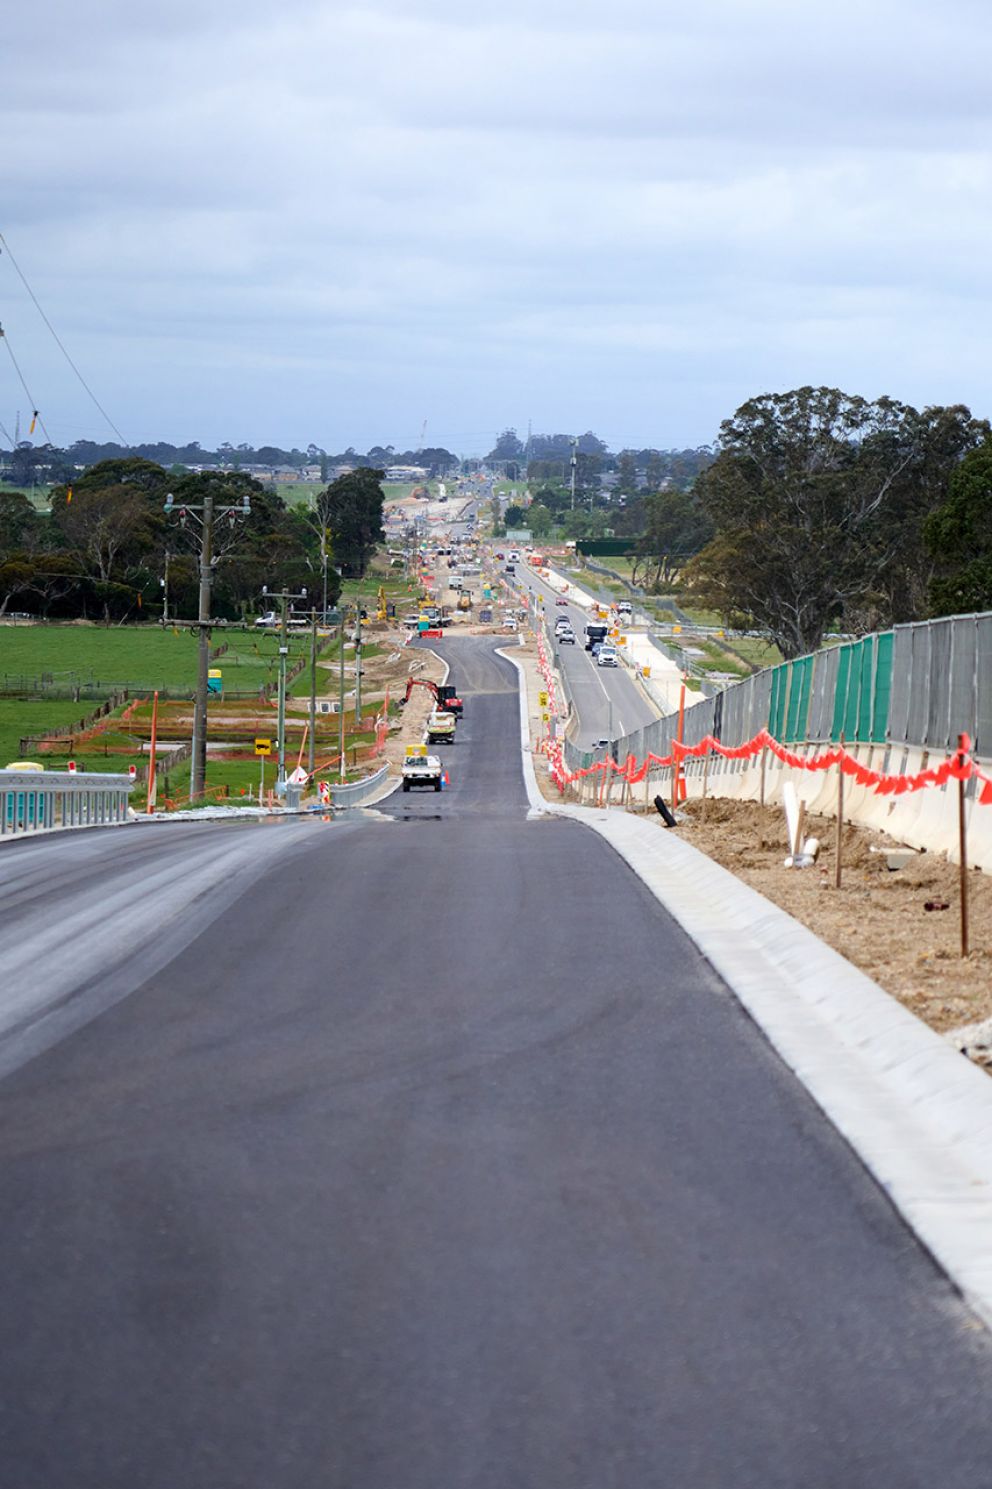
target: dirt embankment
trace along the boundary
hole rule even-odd
[[[835,820],[811,815],[806,821],[806,836],[818,838],[822,846],[815,865],[802,869],[783,867],[788,852],[783,811],[735,800],[691,801],[681,808],[678,835],[707,854],[796,918],[934,1028],[944,1031],[992,1016],[992,877],[974,870],[968,875],[971,956],[960,957],[959,869],[940,855],[918,854],[902,870],[889,870],[884,852],[871,850],[899,846],[883,834],[847,824],[842,838],[842,888],[835,888]]]

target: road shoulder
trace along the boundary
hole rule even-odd
[[[520,674],[521,751],[531,819],[548,814],[570,817],[602,835],[692,939],[885,1191],[906,1222],[987,1325],[992,1327],[992,1081],[871,980],[795,920],[703,854],[646,820],[615,809],[586,808],[547,800],[539,786],[533,758],[527,670],[512,648],[502,651]]]

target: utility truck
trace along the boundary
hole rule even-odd
[[[441,792],[443,768],[439,757],[428,753],[427,745],[408,745],[406,749],[406,755],[402,768],[402,791],[407,792],[415,786],[432,786],[435,791]]]
[[[427,743],[432,744],[446,743],[450,744],[454,742],[456,730],[456,717],[451,713],[436,707],[431,713],[425,727]]]

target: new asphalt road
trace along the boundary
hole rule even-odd
[[[0,1139],[0,1482],[11,1489],[863,1489],[978,1489],[992,1480],[990,1340],[694,948],[601,838],[569,820],[525,819],[515,675],[483,639],[445,642],[466,707],[444,793],[399,795],[353,820],[149,826],[25,842],[0,851],[5,966]]]

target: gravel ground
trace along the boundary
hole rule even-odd
[[[992,1017],[992,879],[977,870],[968,873],[971,956],[961,959],[959,869],[941,855],[917,854],[904,869],[890,871],[884,854],[870,849],[901,846],[882,834],[848,824],[844,831],[842,887],[835,888],[835,820],[813,816],[807,819],[806,835],[817,837],[823,845],[815,866],[801,870],[782,866],[787,853],[784,813],[770,806],[763,815],[756,804],[712,799],[686,803],[676,832],[803,923],[936,1030],[943,1032]]]

